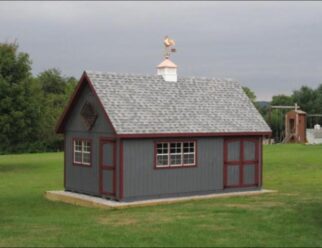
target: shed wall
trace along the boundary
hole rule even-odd
[[[197,142],[197,167],[179,168],[154,169],[154,139],[128,140],[124,140],[123,152],[124,154],[124,200],[128,201],[141,199],[156,198],[175,196],[201,194],[205,194],[213,192],[220,192],[224,190],[223,175],[224,161],[224,138],[201,138],[195,139]],[[240,148],[231,147],[231,154],[238,153]],[[248,176],[246,169],[245,177],[249,180],[249,177],[254,173],[251,169]],[[259,176],[258,181],[260,181],[261,166],[259,160]],[[259,142],[259,151],[261,156],[261,146]],[[242,189],[229,189],[229,191],[234,190],[244,190]]]
[[[86,85],[83,89],[78,98],[76,103],[71,111],[65,126],[65,189],[68,190],[83,193],[94,195],[99,195],[99,141],[101,137],[109,137],[114,135],[113,129],[105,119],[105,114],[100,106],[97,98],[96,98],[88,85]],[[73,164],[73,138],[82,138],[91,139],[92,145],[92,149],[91,153],[92,161],[90,167],[81,166]],[[94,125],[91,130],[87,130],[80,115],[81,110],[86,101],[90,102],[97,112],[98,116]]]
[[[197,167],[158,169],[154,169],[154,140],[150,139],[146,140],[124,140],[124,198],[128,199],[170,196],[180,194],[191,194],[201,192],[219,191],[223,189],[223,138],[201,138],[197,140]]]

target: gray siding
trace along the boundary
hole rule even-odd
[[[239,184],[240,168],[239,166],[233,165],[235,166],[229,165],[227,169],[227,176],[228,174],[227,183],[229,185],[237,185]]]
[[[215,191],[221,191],[223,188],[223,138],[199,138],[197,141],[198,156],[197,167],[185,168],[154,169],[154,141],[150,139],[148,140],[124,140],[124,198],[127,200],[142,198],[161,197],[174,195],[178,195],[204,193]]]
[[[227,157],[228,161],[240,161],[241,157],[240,151],[240,147],[241,143],[240,140],[231,140],[227,145]],[[236,165],[228,165],[227,168],[227,185],[230,186],[238,185],[240,181],[240,166]]]
[[[262,142],[263,142],[262,138],[259,138],[259,166],[258,170],[259,180],[258,179],[259,183],[259,187],[262,188],[263,186],[263,180],[262,182],[263,178],[262,179],[263,171],[263,147]]]
[[[247,160],[255,160],[255,148],[256,150],[255,144],[254,142],[244,141],[244,159]]]
[[[99,141],[100,137],[107,137],[114,134],[112,128],[107,122],[102,109],[100,106],[98,101],[88,86],[85,86],[78,98],[76,103],[71,111],[65,126],[65,147],[66,159],[65,163],[66,169],[66,182],[65,189],[67,190],[89,194],[94,195],[99,195]],[[73,165],[73,138],[88,138],[92,140],[92,162],[91,167],[84,167]],[[98,117],[94,125],[90,131],[87,130],[81,118],[80,113],[82,107],[86,101],[91,102],[98,114]]]
[[[132,140],[124,140],[124,200],[129,201],[141,199],[156,198],[185,195],[204,194],[224,191],[224,175],[223,171],[224,165],[224,138],[197,138],[197,158],[198,160],[197,167],[185,168],[154,169],[154,140],[150,139]],[[228,166],[228,184],[239,184],[240,166]],[[250,184],[254,183],[255,170],[253,165],[244,165],[244,184]],[[234,143],[228,145],[228,155],[231,160],[239,160],[240,150],[239,141],[237,147]],[[247,143],[244,148],[244,153],[247,158],[254,158],[254,146]],[[233,189],[227,189],[227,191],[234,191],[245,190],[242,188],[237,188]],[[259,141],[259,159],[261,155],[261,145]],[[261,173],[259,165],[259,178]]]
[[[103,170],[102,173],[104,175],[102,175],[104,179],[103,182],[103,191],[106,192],[112,193],[113,191],[113,173],[115,173],[111,170]]]
[[[241,156],[240,151],[240,141],[231,141],[233,142],[229,142],[227,146],[228,150],[228,161],[236,161],[240,160]]]
[[[108,125],[103,111],[99,104],[98,100],[88,86],[86,85],[78,97],[77,102],[74,106],[67,120],[65,128],[65,132],[72,131],[70,132],[74,132],[99,133],[109,135],[113,135],[114,133],[112,127]],[[90,132],[87,132],[85,126],[81,117],[80,112],[82,108],[86,101],[90,102],[98,113],[98,117],[93,127]]]
[[[255,183],[255,165],[253,164],[246,164],[245,166],[244,164],[244,169],[243,178],[244,184],[246,184],[250,185]]]
[[[66,158],[66,182],[65,189],[68,190],[85,193],[99,195],[99,190],[98,185],[99,179],[98,160],[99,156],[98,149],[99,144],[97,135],[90,135],[83,132],[68,132],[65,136],[66,141],[65,142],[66,148],[65,146]],[[91,167],[87,167],[83,166],[73,165],[73,137],[82,138],[92,138],[92,163]]]

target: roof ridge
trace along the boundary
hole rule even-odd
[[[85,70],[85,72],[89,73],[98,74],[113,75],[126,76],[130,76],[128,75],[133,76],[157,76],[159,75],[145,74],[135,73],[119,72],[104,71],[103,73],[103,71],[99,71],[95,70],[96,71],[90,70]]]
[[[126,76],[145,77],[153,77],[158,78],[162,77],[161,75],[153,74],[141,74],[137,73],[115,72],[105,72],[101,71],[85,70],[86,73],[93,74],[109,75],[122,76]],[[180,78],[182,80],[195,80],[214,81],[218,81],[216,82],[222,81],[226,82],[239,83],[239,81],[235,79],[231,78],[218,78],[214,77],[198,76],[178,76],[179,82]]]

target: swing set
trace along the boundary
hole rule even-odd
[[[286,136],[285,127],[285,116],[288,111],[293,110],[298,111],[300,108],[296,102],[293,106],[289,106],[273,105],[269,107],[268,111],[269,117],[268,116],[269,124],[270,126],[273,131],[272,138],[273,138],[275,143],[281,143],[285,140]],[[272,114],[275,113],[275,117],[273,122]]]
[[[322,114],[307,114],[303,111],[301,111],[297,103],[295,103],[294,106],[282,106],[274,105],[270,106],[268,111],[269,117],[269,124],[273,132],[272,136],[275,143],[288,143],[292,142],[297,143],[307,143],[307,129],[313,129],[316,124],[322,125]],[[275,115],[272,114],[275,113]]]

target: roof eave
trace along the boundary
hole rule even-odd
[[[118,138],[125,138],[129,139],[140,138],[152,138],[183,137],[214,137],[235,136],[271,136],[272,132],[270,131],[261,131],[257,132],[214,132],[194,133],[149,133],[143,134],[145,133],[137,134],[130,133],[126,134],[126,133],[117,135]]]

